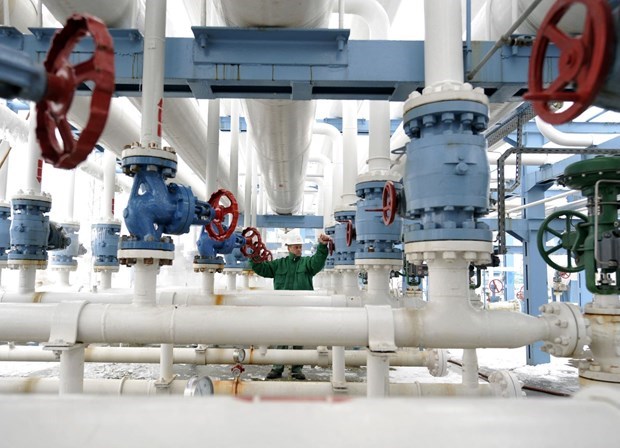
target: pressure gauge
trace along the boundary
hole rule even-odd
[[[237,348],[233,350],[233,361],[236,363],[243,363],[244,360],[246,355],[245,350],[241,348]]]
[[[207,396],[214,395],[214,386],[212,380],[207,376],[192,376],[188,381],[184,391],[184,396]]]

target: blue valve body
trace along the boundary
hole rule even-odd
[[[333,269],[334,267],[336,251],[331,255],[328,255],[324,269]],[[334,242],[334,247],[335,245],[335,225],[324,228],[325,229],[325,234],[330,237],[331,237]]]
[[[91,235],[93,259],[93,265],[96,267],[112,267],[119,266],[119,262],[117,258],[121,227],[120,224],[112,223],[100,223],[91,225]]]
[[[49,217],[43,214],[50,211],[51,205],[50,201],[22,198],[15,198],[12,200],[13,212],[13,218],[10,229],[11,249],[8,255],[8,260],[47,260],[47,251],[49,232]]]
[[[218,255],[231,254],[235,249],[239,249],[245,245],[246,241],[240,232],[235,232],[228,238],[222,241],[216,241],[212,239],[203,227],[200,238],[197,242],[198,251],[200,255],[194,259],[194,262],[198,264],[224,264],[224,259]]]
[[[7,252],[10,248],[10,238],[11,216],[11,208],[8,206],[0,206],[0,261],[5,261],[9,258]]]
[[[355,226],[356,211],[351,211],[339,211],[334,213],[335,220],[339,222],[335,226],[335,231],[334,240],[335,244],[334,261],[334,266],[346,266],[355,264],[355,254],[358,249],[358,244],[356,239],[352,239],[351,246],[346,246],[346,221],[351,220]]]
[[[482,134],[488,123],[488,107],[481,102],[453,100],[426,104],[409,110],[404,117],[404,130],[412,140],[407,146],[407,165],[403,182],[406,199],[406,217],[412,221],[405,226],[405,242],[440,240],[467,240],[490,241],[493,236],[488,227],[477,219],[488,213],[490,175],[486,152],[486,140]]]
[[[357,203],[357,209],[355,221],[356,233],[356,240],[358,244],[358,249],[355,255],[356,260],[365,259],[402,259],[402,251],[393,247],[400,242],[401,238],[402,217],[396,216],[393,223],[389,226],[385,225],[382,218],[382,211],[370,211],[381,209],[383,192],[386,181],[367,181],[356,184],[356,195],[361,198]]]
[[[80,228],[79,224],[61,223],[62,228],[64,231],[67,238],[70,239],[70,244],[64,249],[59,249],[51,251],[51,259],[50,264],[53,266],[59,266],[76,267],[78,263],[75,257],[79,256],[79,238],[77,233]]]

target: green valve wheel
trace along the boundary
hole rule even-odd
[[[582,225],[588,225],[588,217],[575,211],[565,210],[567,211],[558,211],[548,216],[542,223],[537,235],[537,242],[539,252],[547,264],[558,271],[575,273],[584,269],[584,265],[581,256],[584,250],[583,245],[587,233],[587,229],[582,229]],[[551,259],[551,255],[561,249],[566,250],[566,265],[562,266]],[[563,219],[563,231],[556,230],[556,226],[551,225],[553,221]],[[559,242],[550,244],[548,244],[558,238]]]

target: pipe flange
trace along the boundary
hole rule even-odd
[[[485,264],[490,264],[493,247],[491,241],[444,240],[432,241],[410,242],[405,244],[406,260],[415,264],[419,264],[426,260],[433,259],[456,260],[461,258],[478,265]]]
[[[119,249],[118,254],[119,263],[129,267],[135,265],[138,260],[142,260],[144,264],[153,264],[158,263],[159,266],[172,265],[172,261],[174,260],[174,251],[162,250],[136,249]]]
[[[582,379],[599,382],[614,383],[620,383],[620,366],[614,365],[610,366],[605,369],[598,362],[590,362],[584,361],[579,364],[579,377]]]
[[[37,259],[27,259],[29,258],[17,259],[13,258],[8,260],[7,265],[9,269],[17,269],[30,267],[34,267],[36,269],[43,270],[47,268],[47,260]]]
[[[436,86],[429,86],[425,88],[422,95],[416,91],[412,92],[409,96],[403,107],[403,113],[405,114],[412,109],[428,104],[444,101],[471,101],[489,105],[489,99],[484,93],[484,89],[480,88],[474,88],[470,83],[443,83]]]
[[[171,178],[175,177],[177,168],[177,156],[175,150],[170,147],[160,147],[154,143],[150,143],[147,148],[140,145],[140,143],[135,142],[130,145],[126,146],[122,152],[121,167],[125,174],[132,177],[141,169],[150,166],[158,167],[165,178]]]
[[[388,171],[383,171],[381,170],[379,171],[366,172],[359,175],[356,180],[356,190],[357,188],[357,184],[368,182],[384,182],[389,181],[396,182],[400,182],[402,176]]]
[[[384,270],[391,269],[395,267],[402,267],[402,259],[361,259],[355,258],[355,266],[360,269],[367,270],[375,269],[373,270]]]
[[[425,365],[428,369],[430,374],[435,377],[445,377],[448,373],[448,351],[441,349],[434,349],[425,351],[427,356]]]
[[[193,263],[193,268],[194,272],[198,272],[205,273],[203,272],[214,273],[222,273],[225,265],[223,263],[221,264]]]
[[[118,261],[117,264],[113,265],[93,265],[93,271],[96,272],[110,272],[114,273],[119,272],[120,268],[119,269]]]
[[[572,356],[578,358],[585,354],[584,346],[589,345],[592,341],[592,332],[590,328],[590,321],[582,316],[579,307],[573,304],[557,302],[543,305],[538,309],[542,312],[542,316],[549,324],[549,340],[545,340],[541,350],[547,352],[551,355],[558,357],[567,357]]]
[[[620,315],[620,307],[616,306],[607,307],[597,306],[595,302],[590,302],[584,306],[584,314],[588,317],[588,315],[611,315],[615,316]]]
[[[488,378],[490,384],[495,396],[507,398],[520,398],[525,397],[525,393],[522,390],[522,384],[516,375],[510,372],[502,370],[493,372]]]
[[[51,209],[51,205],[52,201],[51,194],[42,192],[43,193],[38,194],[31,190],[25,192],[21,190],[11,198],[11,202],[14,209],[17,205],[32,206],[39,206],[42,212],[47,212]]]

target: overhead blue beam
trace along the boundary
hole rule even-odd
[[[323,229],[323,216],[305,215],[257,215],[256,226],[260,228],[306,228]]]
[[[361,118],[357,120],[357,131],[358,135],[364,135],[369,134],[369,121],[365,119]],[[220,130],[224,132],[230,132],[231,128],[231,116],[220,117]],[[340,132],[342,132],[342,118],[326,118],[321,121],[323,122],[332,125]],[[402,121],[401,119],[392,119],[390,125],[390,133],[393,134]],[[239,124],[240,132],[247,132],[247,125],[244,117],[239,117]]]
[[[303,100],[314,99],[356,99],[404,101],[412,91],[421,90],[424,84],[424,41],[348,41],[348,30],[336,30],[205,28],[192,28],[196,38],[167,38],[164,77],[164,97],[193,97],[201,99],[224,98],[255,98]],[[475,87],[483,87],[492,102],[502,102],[521,95],[527,88],[528,67],[531,48],[506,46],[497,52],[471,82]],[[143,39],[137,30],[112,30],[115,48],[116,92],[117,96],[138,96],[142,95]],[[34,35],[23,35],[14,28],[4,27],[0,29],[0,44],[25,52],[40,64],[45,58],[54,29],[32,29]],[[89,59],[93,52],[92,40],[84,39],[77,44],[71,57],[72,62],[77,63]],[[472,42],[471,53],[472,63],[476,63],[492,46],[494,42]],[[557,78],[557,52],[552,48],[547,53],[546,67],[550,68],[547,76],[551,79]],[[90,89],[82,84],[81,89],[87,95]]]

